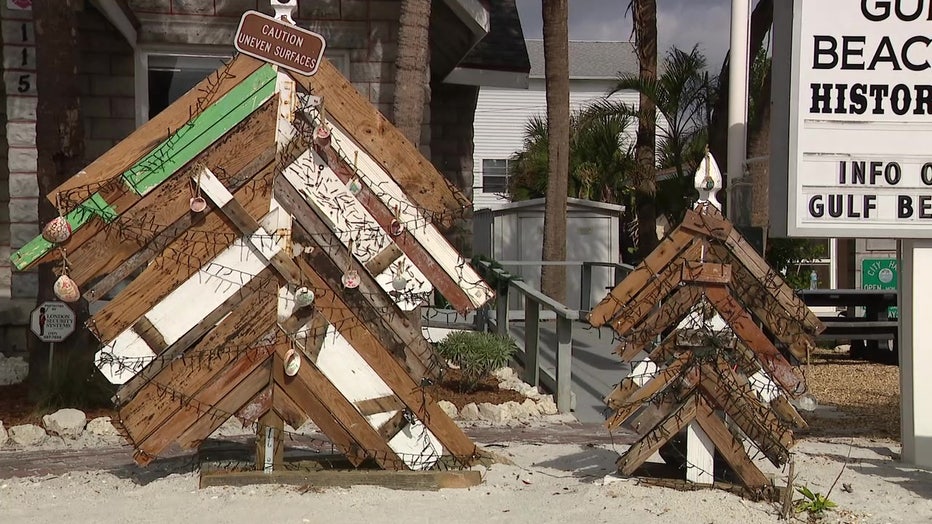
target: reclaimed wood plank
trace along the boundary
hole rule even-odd
[[[439,408],[434,400],[422,388],[422,384],[409,375],[404,366],[390,351],[372,329],[371,325],[360,318],[358,308],[350,307],[344,298],[355,294],[339,292],[339,284],[324,279],[318,272],[327,269],[311,258],[312,254],[297,258],[299,266],[316,289],[329,290],[317,299],[319,308],[331,324],[337,327],[343,335],[416,417],[427,426],[442,444],[444,448],[460,460],[465,462],[472,461],[478,449],[455,423]]]
[[[278,471],[268,474],[257,472],[209,472],[201,473],[199,488],[215,486],[248,486],[260,484],[278,484],[324,488],[350,488],[363,485],[383,487],[389,489],[422,491],[446,489],[458,489],[478,486],[483,482],[479,471],[386,471],[366,469],[348,471],[327,470],[315,471]]]
[[[189,398],[180,413],[173,418],[169,426],[165,426],[142,442],[136,442],[134,458],[138,465],[145,466],[174,441],[178,441],[184,447],[190,447],[191,443],[198,443],[203,440],[251,399],[268,385],[268,376],[272,361],[266,357],[264,360],[243,358],[239,362],[251,364],[245,368],[249,371],[244,376],[242,367],[229,368],[228,372],[218,375],[212,385],[199,393],[194,402]]]
[[[696,398],[692,395],[669,415],[657,426],[635,442],[616,462],[619,473],[626,476],[630,475],[665,444],[668,440],[674,436],[696,417]]]
[[[376,414],[400,410],[404,408],[404,405],[395,395],[369,399],[358,401],[354,403],[363,416],[370,416]]]
[[[233,415],[239,420],[258,420],[262,415],[272,408],[272,394],[273,392],[271,387],[266,387]]]
[[[688,260],[683,263],[682,270],[682,280],[687,283],[710,284],[719,284],[724,285],[730,283],[731,279],[731,267],[726,264]]]
[[[656,309],[638,326],[629,334],[616,350],[617,354],[627,354],[631,351],[637,352],[645,349],[648,344],[666,329],[679,323],[701,300],[703,293],[702,289],[694,286],[685,286],[677,289],[669,298],[662,308]]]
[[[113,398],[116,407],[120,407],[133,398],[140,389],[157,375],[166,367],[170,366],[184,352],[201,339],[229,314],[235,310],[241,311],[253,307],[251,301],[258,300],[261,295],[257,295],[263,286],[274,279],[270,271],[258,276],[207,315],[197,324],[145,366],[138,369],[133,369],[134,375],[120,387]]]
[[[235,87],[220,100],[207,108],[187,125],[159,145],[120,176],[115,175],[109,183],[100,187],[100,193],[118,215],[122,213],[200,154],[205,149],[236,127],[269,99],[274,91],[274,83],[267,78],[271,68],[262,68],[248,79]],[[25,268],[40,261],[57,246],[44,240],[40,235],[27,245],[28,249],[18,252],[17,259]],[[84,236],[75,235],[65,243],[66,248],[73,250]]]
[[[677,228],[661,240],[657,248],[648,255],[636,268],[597,305],[590,312],[587,319],[593,327],[600,327],[615,317],[618,309],[626,304],[656,275],[674,260],[681,252],[689,247],[695,238],[695,235]]]
[[[317,367],[314,363],[308,360],[304,360],[294,377],[284,377],[285,384],[294,381],[300,381],[333,415],[340,424],[353,438],[383,469],[396,470],[408,469],[405,463],[333,384]],[[280,347],[277,351],[278,357],[284,357],[284,348]]]
[[[722,421],[702,398],[698,398],[696,421],[715,446],[715,447],[746,487],[753,489],[769,485],[770,481],[749,458],[742,443],[735,438]]]
[[[646,283],[633,298],[619,307],[617,314],[611,321],[614,329],[618,334],[625,336],[639,324],[650,312],[656,308],[664,306],[664,302],[668,295],[683,284],[683,264],[689,260],[698,259],[702,252],[702,242],[694,242],[676,258]]]
[[[604,424],[606,428],[613,429],[626,420],[654,396],[662,392],[671,382],[679,377],[692,359],[691,353],[683,352],[669,365],[661,370],[645,384],[626,398],[613,397],[609,406],[616,411]]]
[[[240,368],[239,376],[245,376],[243,369],[254,367],[250,360],[261,360],[270,356],[272,351],[268,345],[250,348],[258,338],[268,332],[270,320],[274,319],[275,303],[270,293],[276,289],[277,282],[270,280],[263,290],[256,293],[241,307],[233,312],[187,352],[182,359],[165,368],[124,405],[119,412],[122,423],[132,434],[135,441],[141,443],[159,428],[174,419],[180,408],[177,396],[182,395],[194,398],[218,375],[231,368]],[[176,395],[164,395],[167,388],[171,389]]]
[[[58,193],[70,193],[107,182],[116,174],[124,172],[158,144],[152,137],[164,136],[167,130],[175,130],[188,123],[193,115],[197,115],[266,64],[265,62],[240,54],[235,57],[230,63],[211,74],[179,98],[171,105],[138,128],[133,132],[116,147],[103,154],[80,173],[69,178],[50,193],[50,200],[54,203],[54,195]]]
[[[639,438],[644,436],[644,435],[672,413],[684,400],[694,393],[696,387],[692,386],[663,396],[657,401],[650,403],[639,413],[634,417],[629,419],[624,425],[636,433]]]
[[[333,234],[327,225],[306,202],[290,182],[281,179],[275,186],[275,196],[293,215],[303,231],[303,235],[315,249],[310,253],[304,254],[314,267],[328,268],[321,272],[333,286],[334,291],[343,294],[352,307],[363,315],[366,322],[404,363],[418,380],[424,377],[435,378],[443,366],[420,330],[416,328],[359,261],[346,247],[337,242],[328,241]],[[360,284],[355,292],[346,293],[341,280],[343,274],[354,269],[360,277]]]
[[[272,387],[272,408],[276,410],[287,424],[296,430],[300,428],[310,420],[309,416],[302,407],[297,404],[276,382]]]
[[[706,296],[722,318],[732,329],[735,333],[755,354],[770,376],[785,389],[787,393],[795,397],[803,394],[807,390],[805,380],[797,368],[792,367],[779,351],[757,326],[742,305],[738,303],[726,288],[710,287],[706,289]]]
[[[229,294],[249,280],[266,265],[244,245],[239,232],[219,213],[211,213],[198,225],[189,229],[166,248],[118,295],[92,317],[91,321],[96,335],[103,342],[110,342],[145,313],[150,319],[154,308],[165,303],[173,293],[180,293],[181,287],[206,288],[196,293],[207,293],[190,306],[200,305],[199,310],[209,303],[217,301],[224,294]],[[246,203],[248,211],[257,213],[267,208],[271,189],[268,184],[274,168],[268,166],[256,180],[239,190],[236,197]],[[280,249],[267,240],[264,247],[269,248],[269,257]],[[209,289],[211,285],[215,286],[233,284],[230,288]],[[198,318],[190,318],[177,325],[176,329],[187,323]],[[178,306],[170,306],[169,311],[177,311]],[[265,237],[260,234],[257,240],[261,242]]]
[[[420,208],[424,209],[431,222],[445,231],[454,226],[462,214],[463,210],[471,207],[471,203],[403,136],[327,59],[323,58],[317,73],[309,77],[288,71],[303,90],[325,99],[327,117],[345,129],[351,130],[365,151],[379,163],[405,191],[411,200]]]
[[[354,196],[385,232],[390,232],[395,224],[399,224],[405,229],[401,234],[392,236],[393,242],[400,247],[412,264],[420,270],[451,304],[459,312],[464,313],[481,306],[493,297],[493,292],[474,269],[408,199],[401,187],[364,151],[357,147],[351,136],[337,125],[333,125],[331,130],[333,138],[332,144],[339,144],[340,153],[332,145],[327,147],[315,146],[315,152],[326,160],[333,175],[343,184],[349,184],[356,180],[359,190]],[[349,165],[347,158],[354,158],[355,167]],[[331,175],[326,169],[324,174]]]
[[[794,429],[803,431],[809,428],[808,424],[795,407],[790,404],[785,395],[779,395],[770,400],[769,404],[779,419],[790,427]]]

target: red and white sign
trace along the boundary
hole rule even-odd
[[[32,10],[32,0],[7,0],[7,7],[12,10]]]

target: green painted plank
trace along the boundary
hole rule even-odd
[[[144,195],[172,176],[175,172],[194,158],[207,147],[232,129],[271,97],[275,89],[276,72],[267,64],[255,72],[215,103],[208,107],[199,115],[154,149],[123,174],[124,181],[140,196]]]
[[[111,222],[118,216],[113,207],[108,204],[100,194],[96,193],[65,216],[74,231],[83,226],[95,216],[99,216],[107,222]],[[57,245],[49,242],[39,235],[10,256],[11,260],[17,270],[22,270],[43,256]]]
[[[123,174],[123,178],[138,195],[143,196],[156,187],[251,114],[274,94],[276,73],[269,64],[259,69],[166,140]],[[72,227],[75,232],[96,215],[109,222],[113,220],[120,214],[99,195],[95,194],[68,214],[67,218]],[[18,270],[23,270],[47,253],[56,246],[39,235],[11,256],[11,261]]]

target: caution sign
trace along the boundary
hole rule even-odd
[[[31,312],[31,330],[42,342],[62,342],[75,331],[76,319],[75,313],[66,303],[58,301],[48,301],[41,304]]]
[[[241,52],[308,76],[316,73],[325,48],[325,39],[320,35],[255,11],[247,11],[242,17],[235,39],[235,48]]]

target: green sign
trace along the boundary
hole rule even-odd
[[[893,258],[884,258],[882,259],[866,259],[862,260],[861,285],[862,289],[874,289],[878,290],[897,289],[898,277],[897,259]],[[897,318],[897,307],[889,307],[888,314],[890,318]]]

